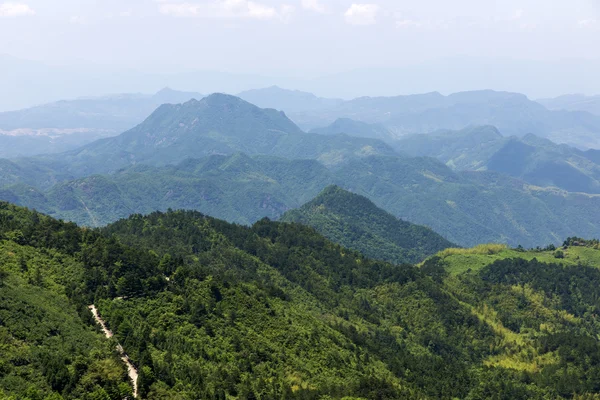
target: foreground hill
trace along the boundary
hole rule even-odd
[[[99,139],[114,136],[139,124],[162,104],[169,103],[182,103],[194,98],[201,99],[204,95],[188,92],[181,92],[169,89],[164,89],[153,95],[133,94],[124,94],[93,98],[86,98],[55,102],[21,110],[0,113],[0,158],[10,158],[30,156],[39,154],[58,153],[74,149]]]
[[[126,370],[114,351],[114,343],[106,341],[102,335],[95,330],[87,306],[90,300],[84,293],[86,268],[79,259],[81,246],[84,246],[83,232],[73,224],[64,224],[41,215],[0,202],[0,349],[0,399],[54,399],[121,398],[131,397],[132,389],[127,379]],[[92,235],[88,238],[93,242],[99,235]]]
[[[234,398],[343,399],[453,398],[486,399],[492,394],[512,399],[591,398],[600,388],[600,347],[597,342],[600,275],[597,265],[543,263],[525,258],[504,258],[464,274],[449,274],[444,258],[431,258],[419,268],[373,261],[328,241],[308,227],[263,220],[251,227],[233,225],[192,212],[154,213],[146,217],[135,215],[99,231],[84,230],[4,203],[0,205],[1,258],[10,261],[0,264],[3,303],[0,329],[11,355],[1,359],[0,390],[6,398],[89,398],[122,399],[128,395],[123,369],[101,347],[102,341],[77,314],[61,315],[93,301],[140,372],[138,385],[142,398]],[[71,333],[86,332],[86,341],[70,344]],[[79,355],[87,346],[100,346],[95,350]],[[19,307],[17,299],[32,302]],[[36,287],[35,303],[29,293]],[[61,311],[48,312],[60,303]],[[108,350],[116,343],[105,342]]]
[[[600,193],[600,165],[595,158],[592,149],[586,152],[564,145],[558,145],[548,140],[529,134],[521,138],[511,137],[503,137],[496,128],[489,126],[472,127],[459,131],[442,131],[424,135],[414,135],[403,138],[394,145],[398,150],[413,156],[428,156],[436,158],[453,168],[460,170],[486,170],[499,172],[512,176],[541,187],[556,187],[569,191],[595,194]]]
[[[380,259],[397,264],[417,262],[443,249],[454,246],[450,242],[426,227],[414,225],[396,218],[392,215],[378,208],[367,198],[346,191],[336,186],[329,186],[315,198],[298,209],[286,212],[281,218],[281,222],[295,222],[310,226],[331,240],[343,246],[360,252],[373,259]]]

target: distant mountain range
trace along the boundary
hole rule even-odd
[[[243,99],[262,108],[270,108],[282,110],[288,113],[293,113],[309,111],[321,110],[337,106],[345,102],[341,99],[330,99],[318,97],[311,93],[294,90],[289,90],[283,89],[277,86],[273,86],[267,88],[250,90],[239,93],[237,96]]]
[[[596,115],[600,115],[600,95],[594,96],[587,96],[579,94],[573,94],[569,95],[565,95],[554,98],[540,99],[536,101],[551,110],[585,111]]]
[[[500,172],[523,180],[537,186],[548,187],[554,186],[571,192],[600,193],[600,161],[592,150],[584,152],[566,145],[558,145],[548,140],[529,134],[521,138],[513,137],[503,137],[496,128],[489,126],[472,127],[459,131],[442,131],[430,134],[407,136],[396,143],[395,148],[412,156],[428,156],[436,158],[457,170],[484,170]]]
[[[193,99],[200,99],[205,97],[198,93],[176,91],[166,88],[153,95],[133,94],[124,94],[93,98],[85,98],[55,102],[17,111],[5,112],[0,113],[0,158],[10,158],[28,156],[45,153],[58,153],[74,149],[99,139],[114,136],[140,123],[161,105],[167,103],[181,103]]]
[[[379,154],[394,155],[394,150],[382,141],[365,138],[352,138],[346,135],[326,136],[306,133],[299,129],[283,112],[272,109],[262,109],[239,98],[223,94],[214,94],[199,100],[191,100],[182,104],[165,104],[161,106],[139,125],[118,136],[97,141],[72,151],[56,155],[48,155],[15,161],[20,165],[32,165],[75,178],[100,173],[109,173],[140,163],[157,166],[177,163],[188,158],[198,158],[215,154],[227,155],[242,152],[252,155],[272,155],[294,159],[316,159],[327,165],[340,164],[350,157]],[[46,180],[45,176],[38,176],[38,180]]]
[[[287,90],[274,86],[240,93],[241,98],[260,107],[281,110],[302,129],[321,134],[344,133],[350,136],[374,138],[390,142],[407,135],[433,132],[445,129],[457,130],[476,125],[493,125],[505,136],[523,136],[530,133],[560,143],[565,143],[581,148],[600,148],[600,116],[574,108],[570,111],[561,109],[550,110],[520,94],[514,93],[487,91],[465,92],[444,96],[436,92],[417,95],[372,98],[365,97],[347,101],[322,98],[306,92]],[[180,104],[192,99],[202,100],[203,94],[164,89],[153,95],[129,94],[57,102],[18,111],[0,113],[0,153],[0,157],[10,158],[71,150],[101,138],[114,136],[142,122],[163,103]]]
[[[329,239],[347,248],[356,250],[373,259],[379,259],[398,264],[405,263],[414,263],[422,261],[427,257],[447,248],[456,246],[428,228],[400,220],[378,207],[365,197],[348,192],[337,186],[328,186],[315,198],[298,209],[286,212],[281,218],[281,222],[295,222],[310,226]]]
[[[583,111],[550,110],[521,94],[486,90],[484,91],[462,92],[444,96],[436,92],[424,94],[392,97],[365,97],[343,102],[333,107],[300,112],[288,112],[289,116],[301,127],[308,130],[322,127],[336,122],[340,118],[381,125],[391,132],[393,138],[411,134],[429,133],[444,129],[458,130],[473,125],[494,125],[505,136],[523,136],[530,133],[549,139],[557,143],[564,143],[583,148],[600,148],[600,116]],[[281,89],[278,95],[273,92],[273,102],[285,103],[290,94]]]
[[[372,124],[354,120],[347,118],[339,118],[330,125],[325,127],[312,129],[310,132],[324,135],[331,135],[346,134],[355,137],[364,137],[378,139],[390,142],[398,138],[391,132],[391,131],[381,124],[375,123]]]
[[[499,242],[528,246],[561,242],[565,237],[577,235],[592,237],[600,235],[600,218],[595,211],[600,205],[600,197],[592,194],[570,192],[550,186],[578,189],[565,184],[580,184],[581,179],[533,180],[527,168],[511,177],[484,166],[490,164],[500,171],[503,164],[500,150],[514,139],[503,138],[494,128],[485,128],[482,136],[492,144],[480,146],[483,152],[452,158],[457,165],[464,162],[466,169],[479,169],[483,171],[454,171],[446,165],[449,160],[407,156],[409,146],[401,141],[384,142],[377,139],[353,137],[345,134],[326,135],[302,132],[282,111],[262,109],[234,96],[216,94],[177,105],[163,105],[140,125],[114,138],[104,139],[63,154],[0,161],[0,198],[43,211],[54,216],[92,226],[99,226],[134,213],[169,209],[192,208],[230,221],[247,224],[266,216],[275,218],[309,201],[328,185],[334,184],[368,198],[377,206],[406,221],[429,227],[454,243],[465,246],[486,242]],[[553,144],[535,144],[532,135],[518,140],[538,152],[523,161],[528,165],[545,165],[537,161],[556,151]],[[573,160],[592,163],[595,153],[571,150]],[[478,134],[463,133],[467,151],[477,142]],[[590,167],[590,181],[586,190],[595,194],[594,169]],[[515,163],[509,158],[504,163],[510,167]],[[460,145],[451,152],[459,154]],[[475,166],[481,158],[482,168]]]
[[[5,130],[30,129],[79,129],[84,128],[89,129],[108,130],[120,133],[140,123],[157,108],[161,105],[167,103],[182,103],[192,99],[200,99],[204,97],[201,93],[183,92],[166,88],[152,95],[136,94],[120,94],[101,97],[82,98],[55,102],[21,110],[0,113],[0,129]]]

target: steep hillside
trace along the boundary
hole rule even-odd
[[[281,218],[281,222],[295,222],[310,226],[329,239],[346,247],[360,252],[370,258],[379,259],[398,264],[419,262],[428,256],[446,248],[453,247],[451,243],[428,228],[416,225],[397,219],[392,215],[378,208],[367,198],[346,191],[336,186],[329,186],[315,198],[298,209],[286,212]]]
[[[458,131],[447,130],[424,134],[411,135],[403,137],[392,145],[398,150],[415,157],[433,157],[443,162],[453,169],[462,170],[476,170],[485,169],[488,159],[507,141],[495,127],[489,126],[474,126]]]
[[[276,218],[292,207],[297,207],[313,197],[332,180],[330,172],[318,162],[308,160],[290,161],[283,159],[264,157],[250,158],[242,153],[230,156],[213,156],[199,160],[188,160],[177,166],[159,168],[140,166],[108,176],[94,176],[57,185],[47,192],[37,204],[37,209],[50,214],[92,226],[101,226],[134,213],[149,213],[156,210],[179,209],[194,209],[238,223],[251,224],[264,217]],[[25,193],[15,192],[17,202],[34,206],[31,191]]]
[[[114,343],[106,341],[101,334],[96,332],[87,307],[87,302],[81,291],[84,281],[85,268],[75,254],[80,245],[80,230],[74,226],[62,224],[41,215],[0,203],[0,350],[0,397],[4,399],[40,399],[125,398],[132,395],[131,386],[128,382],[125,369],[114,351]]]
[[[597,264],[584,265],[596,258],[596,243],[571,238],[565,253],[582,244],[590,253],[583,263],[561,265],[558,252],[551,264],[519,257],[491,260],[480,268],[452,274],[450,258],[456,254],[492,256],[497,249],[490,246],[483,250],[448,250],[417,267],[373,261],[326,240],[311,228],[263,220],[251,227],[234,225],[193,212],[154,213],[148,216],[135,215],[98,231],[82,229],[4,203],[0,204],[1,276],[0,336],[9,355],[0,361],[0,394],[17,398],[88,398],[123,399],[131,394],[123,368],[109,351],[116,343],[102,340],[81,317],[91,317],[85,306],[93,301],[140,373],[137,383],[141,398],[234,398],[343,399],[454,398],[485,399],[495,393],[511,399],[556,399],[589,398],[599,390],[600,348],[597,342],[600,274]]]

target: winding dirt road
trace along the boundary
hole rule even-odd
[[[131,362],[129,358],[120,344],[117,345],[117,350],[121,356],[121,360],[126,364],[128,370],[128,374],[133,386],[133,396],[137,398],[137,386],[138,372],[134,365]],[[97,323],[100,325],[103,332],[107,338],[111,338],[115,335],[108,329],[103,319],[101,318],[95,305],[90,305],[88,308],[90,309]]]

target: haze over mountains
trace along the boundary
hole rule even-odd
[[[418,133],[429,133],[441,129],[462,129],[470,125],[494,125],[506,136],[521,136],[531,133],[550,139],[558,143],[565,143],[584,148],[594,148],[599,146],[600,116],[581,111],[550,110],[518,93],[499,92],[487,91],[462,92],[446,96],[436,92],[416,95],[389,97],[365,97],[343,102],[330,108],[309,110],[289,113],[290,118],[306,130],[328,125],[340,118],[347,118],[368,123],[377,123],[383,125],[396,137]],[[279,96],[281,102],[293,95],[281,89]]]
[[[489,91],[465,92],[444,96],[438,93],[404,96],[373,98],[359,98],[349,101],[321,98],[306,92],[286,90],[275,86],[241,93],[240,97],[260,107],[281,110],[302,129],[316,133],[345,133],[351,136],[375,138],[390,142],[408,134],[427,133],[442,129],[462,129],[468,126],[493,125],[505,136],[533,134],[547,138],[557,143],[566,143],[583,149],[600,147],[600,116],[574,108],[572,112],[561,109],[549,110],[519,94]],[[129,94],[57,102],[18,111],[0,113],[0,157],[10,158],[71,150],[100,138],[114,136],[139,124],[160,105],[166,103],[178,104],[192,99],[201,100],[204,96],[198,93],[164,89],[153,95]]]
[[[600,52],[600,4],[597,0],[525,1],[269,0],[0,0],[0,400],[600,400]]]
[[[486,91],[333,101],[275,87],[241,94],[261,104],[286,107],[289,111],[260,107],[236,96],[218,93],[209,95],[164,90],[152,96],[117,96],[52,104],[3,116],[17,124],[56,124],[58,131],[74,123],[109,130],[132,123],[145,110],[151,114],[129,130],[62,152],[17,158],[13,147],[4,149],[12,158],[0,160],[0,200],[38,210],[33,212],[0,201],[0,335],[8,361],[0,360],[0,395],[30,393],[38,397],[59,391],[67,398],[130,398],[132,393],[123,367],[86,323],[89,303],[95,303],[138,369],[137,388],[149,399],[183,395],[193,398],[256,398],[255,392],[289,398],[337,394],[337,398],[440,398],[450,394],[483,400],[496,391],[520,399],[567,398],[595,391],[600,362],[587,361],[597,350],[598,242],[579,238],[600,236],[600,151],[551,142],[555,136],[584,148],[598,140],[596,116],[584,111],[551,111],[519,94]],[[333,121],[306,133],[294,120]],[[194,339],[194,348],[216,351],[191,357],[187,341]],[[302,372],[302,385],[286,375],[291,368]],[[259,376],[260,387],[239,376]],[[28,144],[31,149],[52,145],[40,141]],[[234,371],[226,378],[214,378],[225,371]],[[53,219],[72,220],[85,228]],[[456,386],[457,373],[465,382]]]
[[[492,126],[470,127],[460,131],[440,131],[425,135],[413,135],[405,137],[397,142],[396,148],[412,156],[426,156],[435,157],[454,169],[466,171],[470,170],[493,171],[500,172],[521,179],[534,185],[545,187],[552,186],[573,192],[600,193],[600,166],[593,150],[583,151],[564,145],[555,144],[549,140],[530,134],[520,137],[503,137],[498,130]]]
[[[46,153],[58,153],[76,148],[102,138],[114,136],[140,123],[158,107],[166,103],[182,103],[194,98],[200,99],[205,96],[198,93],[176,91],[166,88],[153,95],[133,94],[124,94],[101,97],[59,101],[21,110],[0,113],[0,158],[26,156]]]
[[[327,185],[335,184],[367,197],[379,207],[404,220],[431,228],[452,242],[466,246],[484,242],[498,242],[528,246],[560,242],[565,237],[576,235],[594,236],[600,232],[600,221],[593,210],[599,205],[595,152],[584,152],[529,135],[520,139],[503,137],[495,128],[487,127],[408,137],[403,140],[363,138],[337,132],[357,128],[366,136],[385,137],[389,131],[381,126],[340,120],[324,134],[302,132],[283,112],[260,108],[234,96],[215,94],[202,99],[162,106],[136,127],[116,137],[101,140],[62,154],[2,161],[0,198],[32,207],[54,216],[93,226],[100,226],[131,214],[169,209],[193,208],[230,221],[249,224],[263,217],[277,218],[290,209],[299,207],[313,198]],[[440,159],[416,157],[424,155]]]
[[[108,93],[153,93],[164,87],[180,88],[201,93],[224,92],[234,94],[253,89],[277,85],[314,93],[321,97],[350,99],[362,96],[394,96],[399,94],[422,93],[436,91],[448,93],[485,88],[525,93],[533,98],[546,98],[565,93],[600,93],[600,85],[595,79],[600,62],[593,59],[563,59],[556,61],[519,60],[512,57],[479,57],[460,55],[432,59],[389,67],[354,67],[342,65],[331,71],[295,77],[286,72],[276,74],[240,72],[222,72],[204,69],[167,72],[150,72],[147,66],[135,69],[111,67],[78,62],[74,65],[51,65],[41,62],[21,59],[4,54],[0,58],[0,90],[12,96],[0,99],[0,111],[11,111],[64,99],[76,98],[84,96],[102,96]],[[535,71],[535,74],[524,74],[523,71]]]
[[[579,94],[574,94],[570,95],[565,95],[554,98],[539,99],[538,102],[551,110],[585,111],[596,115],[600,115],[600,96],[587,96]]]

